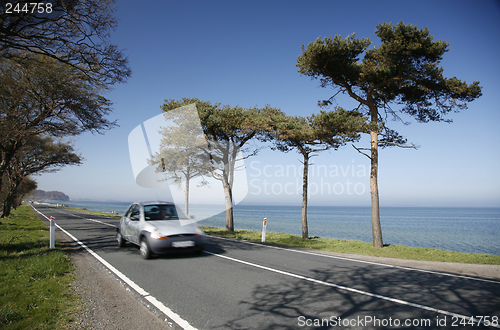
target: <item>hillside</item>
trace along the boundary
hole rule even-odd
[[[34,193],[28,196],[27,199],[31,200],[40,201],[68,201],[71,199],[67,195],[61,192],[57,191],[49,191],[39,190],[37,189]]]

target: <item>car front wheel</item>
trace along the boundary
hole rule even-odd
[[[117,233],[117,237],[118,247],[124,247],[125,245],[125,241],[123,237],[119,231]]]
[[[141,256],[145,259],[149,259],[151,256],[151,252],[147,240],[144,238],[143,237],[140,243],[140,250]]]

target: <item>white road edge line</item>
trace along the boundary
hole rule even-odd
[[[450,273],[446,273],[442,272],[423,269],[388,264],[371,261],[357,259],[345,257],[323,254],[307,251],[296,250],[296,249],[285,248],[269,245],[265,245],[257,243],[232,239],[230,238],[207,235],[208,237],[236,242],[239,242],[247,244],[287,251],[317,256],[350,261],[375,265],[406,270],[421,272],[465,279],[485,282],[489,283],[500,284],[500,281],[491,280],[482,278],[477,278],[469,276]]]
[[[398,299],[393,298],[372,293],[348,287],[315,279],[292,273],[256,264],[242,260],[206,251],[203,252],[211,255],[229,260],[276,273],[295,278],[343,290],[359,294],[392,302],[399,304],[446,315],[468,320],[474,320],[474,323],[481,323],[484,325],[500,328],[500,325],[496,325],[491,324],[487,325],[481,320],[477,319],[472,316],[467,316],[443,310]]]
[[[122,273],[79,240],[56,223],[56,227],[59,229],[76,242],[106,267],[122,280],[129,286],[134,289],[137,293],[147,300],[157,308],[181,327],[186,330],[196,330],[198,329],[190,325],[187,321],[183,319],[176,313],[152,296],[146,291],[135,283]],[[48,220],[50,220],[48,217],[36,209],[35,207],[31,206],[35,211],[44,217]],[[97,220],[87,219],[88,220],[99,222],[101,222]]]
[[[102,224],[108,226],[116,228],[116,226],[99,220],[88,218],[83,217],[78,215],[72,214],[71,214],[72,216],[80,218],[91,221]],[[64,213],[59,210],[56,211],[62,214],[66,214]]]

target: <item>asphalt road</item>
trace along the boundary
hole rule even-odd
[[[200,255],[184,254],[157,257],[150,260],[142,260],[137,247],[129,244],[124,248],[118,248],[115,240],[117,220],[35,204],[36,209],[47,217],[53,216],[60,227],[83,244],[122,278],[126,278],[131,289],[137,297],[147,300],[161,310],[181,328],[190,329],[337,329],[423,328],[430,329],[489,329],[500,328],[500,281],[418,270],[302,252],[212,237],[208,237],[205,252]]]

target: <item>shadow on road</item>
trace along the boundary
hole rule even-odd
[[[279,285],[260,284],[255,287],[250,298],[239,302],[248,312],[243,316],[236,317],[218,329],[332,329],[338,327],[352,329],[410,328],[430,328],[449,329],[464,328],[461,323],[463,319],[382,299],[378,297],[355,293],[336,287],[331,287],[310,281],[287,277],[283,279]],[[307,276],[323,282],[331,283],[375,294],[468,316],[486,315],[500,317],[500,285],[440,275],[420,273],[371,265],[344,266],[333,263],[332,267],[309,270]],[[474,329],[491,329],[483,325],[477,325],[477,320]],[[409,322],[407,327],[404,322]]]
[[[456,329],[460,321],[449,316],[399,304],[371,296],[353,293],[339,288],[335,288],[304,280],[296,279],[284,276],[278,284],[265,284],[256,285],[250,298],[243,299],[239,303],[246,315],[236,316],[223,326],[214,329],[329,329],[340,327],[351,329],[372,329],[391,328],[387,322],[401,322],[401,326],[393,327],[404,329],[425,328]],[[444,276],[391,269],[371,265],[353,266],[332,265],[334,266],[310,270],[307,276],[324,282],[333,283],[363,291],[465,315],[481,315],[500,316],[500,285]],[[129,243],[123,248],[118,248],[110,230],[103,229],[103,235],[82,242],[95,251],[117,252],[140,258],[138,247]],[[164,260],[186,258],[206,258],[211,256],[207,254],[176,253],[168,255],[155,256],[155,259]],[[215,240],[207,240],[206,249],[215,254],[225,254],[228,243]],[[251,250],[257,253],[263,248],[256,245],[236,244],[240,249]],[[76,250],[83,251],[76,242],[66,242]],[[487,329],[488,327],[475,325],[473,329]],[[437,321],[446,322],[446,326],[437,326]],[[407,319],[410,326],[403,326]]]

